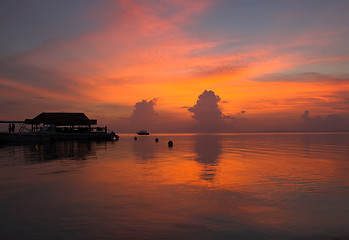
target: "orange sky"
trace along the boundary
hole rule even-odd
[[[98,118],[99,122],[127,132],[130,126],[127,121],[133,113],[135,104],[144,100],[157,99],[154,109],[160,120],[174,123],[167,129],[153,128],[157,131],[187,131],[195,122],[187,108],[195,104],[199,95],[205,90],[211,90],[222,99],[218,104],[222,113],[236,118],[235,124],[245,130],[274,130],[281,130],[296,130],[302,113],[308,109],[310,116],[335,114],[343,118],[348,117],[349,91],[348,76],[349,54],[346,41],[349,36],[346,23],[349,4],[341,2],[312,4],[308,3],[277,3],[252,6],[230,1],[220,1],[215,3],[208,1],[112,1],[107,3],[83,2],[78,1],[70,6],[65,2],[53,4],[38,1],[26,3],[15,13],[13,3],[6,3],[2,9],[4,14],[0,25],[5,31],[4,45],[0,49],[0,62],[1,120],[8,120],[29,118],[46,111],[85,112],[90,118]],[[242,117],[249,121],[241,126],[241,111],[245,111]],[[184,128],[174,127],[179,124]]]

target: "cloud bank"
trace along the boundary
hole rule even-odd
[[[143,100],[139,102],[137,102],[134,106],[134,110],[130,118],[130,122],[133,129],[136,130],[144,129],[148,129],[153,125],[156,120],[158,113],[155,112],[154,107],[155,106],[158,99],[154,98],[154,99],[147,101],[148,100]]]
[[[345,118],[337,114],[319,115],[312,117],[311,118],[310,113],[307,109],[302,115],[301,113],[301,119],[303,120],[302,125],[302,129],[306,131],[348,131],[349,129],[348,119]]]

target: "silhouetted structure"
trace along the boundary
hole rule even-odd
[[[169,141],[168,143],[168,147],[173,147],[173,141]]]
[[[95,125],[97,124],[97,120],[91,120],[83,113],[75,113],[55,112],[53,113],[42,113],[32,119],[27,119],[23,122],[26,124],[38,125],[41,124],[45,125],[49,125],[53,124],[57,126],[88,126]]]
[[[0,141],[27,141],[42,140],[49,139],[47,140],[66,139],[81,139],[104,140],[111,140],[120,138],[114,132],[108,133],[107,131],[107,127],[91,127],[97,124],[97,120],[90,119],[83,113],[67,113],[55,112],[53,113],[42,113],[32,119],[25,119],[25,121],[10,121],[9,132],[14,132],[15,128],[14,122],[23,124],[22,125],[17,133],[9,135],[4,133],[0,134]],[[30,129],[27,129],[29,125]],[[4,123],[5,121],[0,121]]]
[[[141,130],[136,133],[139,135],[150,135],[148,134],[150,133],[145,130]]]

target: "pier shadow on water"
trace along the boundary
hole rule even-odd
[[[96,142],[86,141],[58,141],[56,142],[46,142],[38,144],[7,144],[0,147],[5,149],[8,155],[4,159],[8,159],[8,162],[1,162],[0,165],[14,165],[33,164],[49,162],[57,160],[72,161],[81,161],[96,156]]]

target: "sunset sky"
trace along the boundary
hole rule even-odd
[[[0,120],[21,120],[34,117],[42,112],[81,112],[116,131],[129,132],[145,128],[155,132],[183,132],[204,131],[223,132],[246,131],[288,131],[313,130],[318,131],[349,130],[349,1],[324,1],[318,0],[310,1],[248,1],[223,0],[219,1],[168,1],[56,0],[2,0],[0,4],[0,27],[1,31],[0,58]]]

